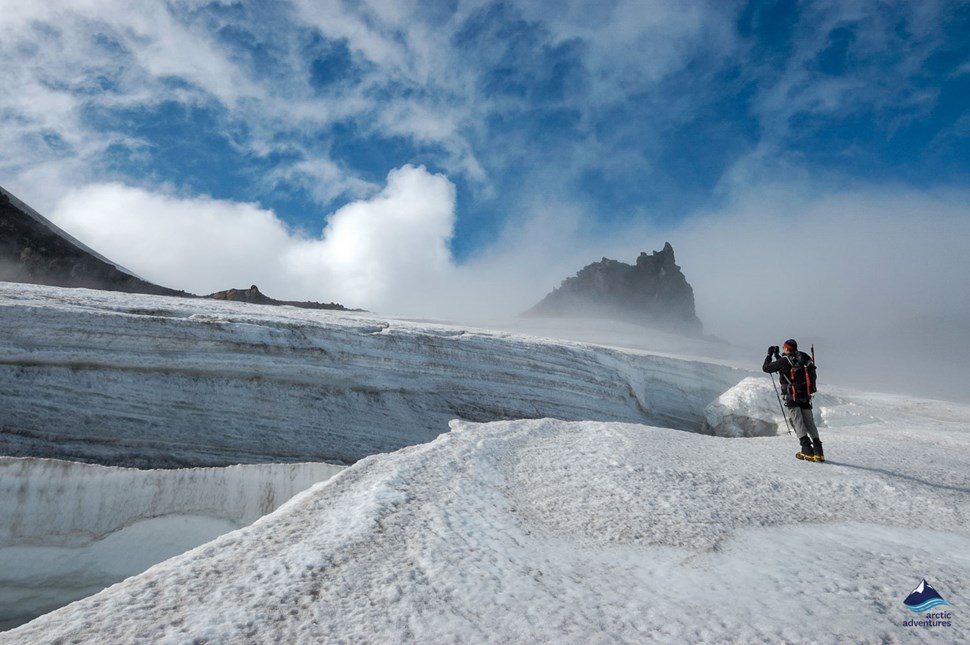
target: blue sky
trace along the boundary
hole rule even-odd
[[[835,258],[811,277],[829,297],[819,304],[820,318],[856,317],[847,305],[884,290],[867,284],[860,266],[889,275],[894,286],[868,307],[900,316],[911,294],[939,315],[970,312],[966,298],[925,292],[935,274],[893,276],[899,254],[921,247],[933,272],[966,266],[953,237],[966,241],[970,170],[970,2],[851,0],[787,1],[523,0],[396,0],[253,2],[0,1],[0,182],[97,250],[157,282],[198,292],[258,283],[273,295],[409,313],[441,302],[504,302],[508,311],[526,307],[579,268],[605,254],[627,262],[672,240],[709,327],[729,333],[750,328],[743,312],[786,284],[778,275],[765,276],[759,250],[796,230],[813,239],[815,254]],[[719,304],[729,284],[736,307]]]

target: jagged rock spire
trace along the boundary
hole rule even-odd
[[[537,317],[589,317],[625,320],[693,335],[701,333],[702,325],[695,312],[693,291],[676,262],[672,246],[668,241],[661,250],[648,254],[642,251],[634,266],[606,258],[582,268],[574,277],[568,279],[523,315]]]

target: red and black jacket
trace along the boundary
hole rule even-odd
[[[789,355],[784,355],[774,360],[770,355],[766,357],[763,366],[763,371],[769,373],[779,373],[780,379],[786,402],[789,407],[811,407],[811,396],[814,392],[815,369],[811,356],[804,352],[796,351]]]

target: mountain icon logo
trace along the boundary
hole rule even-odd
[[[924,579],[907,597],[903,602],[912,612],[925,612],[935,607],[942,605],[949,605],[933,587]]]

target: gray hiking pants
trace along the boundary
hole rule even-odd
[[[807,435],[813,439],[819,439],[819,434],[814,419],[812,409],[805,409],[797,407],[787,409],[790,420],[795,430],[796,436],[800,439]]]

